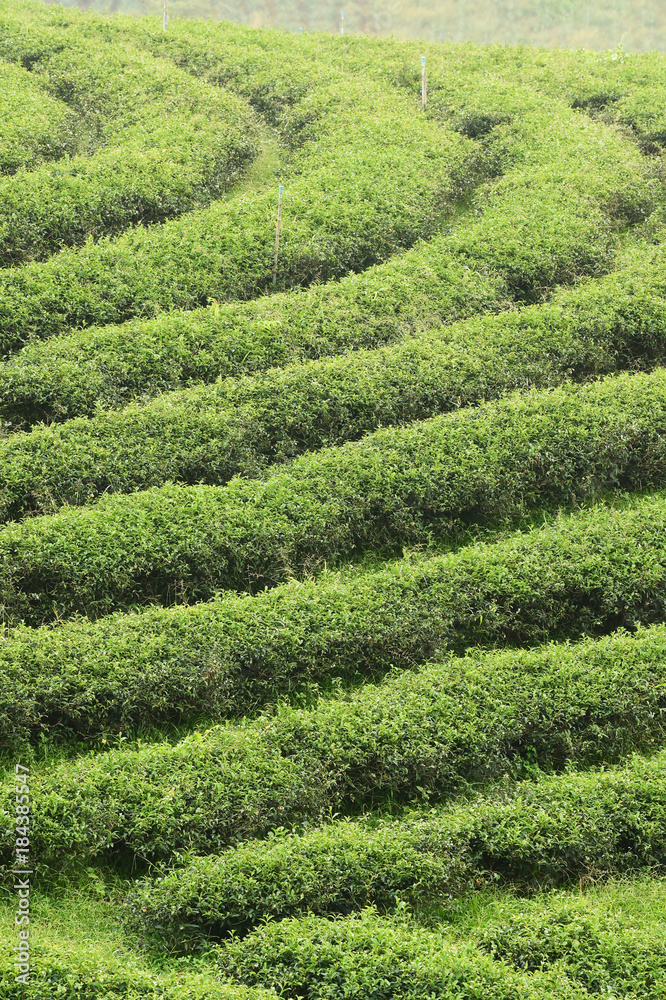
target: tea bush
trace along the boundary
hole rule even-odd
[[[449,538],[465,524],[514,519],[539,505],[573,505],[611,488],[640,489],[663,484],[666,374],[661,368],[653,373],[615,376],[590,385],[511,395],[501,400],[397,428],[381,429],[358,441],[306,455],[256,481],[235,478],[224,487],[171,485],[126,496],[111,496],[85,507],[6,526],[0,531],[1,597],[6,622],[36,624],[80,612],[94,617],[147,600],[169,603],[207,599],[218,589],[256,590],[339,563],[369,549],[388,551]]]
[[[498,396],[511,390],[556,385],[571,376],[581,380],[628,365],[635,367],[666,359],[662,333],[665,324],[666,258],[662,247],[624,256],[628,265],[599,280],[559,293],[549,304],[435,331],[380,350],[360,350],[339,358],[289,365],[257,376],[162,395],[149,404],[54,426],[35,428],[31,434],[15,434],[0,443],[0,518],[20,519],[25,513],[48,513],[64,503],[82,505],[108,492],[129,492],[168,482],[223,484],[235,475],[260,476],[270,463],[357,438],[381,425],[403,424]]]
[[[666,979],[666,950],[663,943],[663,921],[658,910],[663,904],[663,880],[643,878],[639,880],[613,884],[586,896],[571,897],[561,893],[522,906],[518,900],[498,908],[477,938],[478,947],[500,962],[528,972],[535,971],[557,970],[583,986],[590,994],[629,995],[633,997],[650,997],[658,994]],[[642,912],[641,900],[645,900],[646,913]],[[656,904],[656,912],[650,909],[650,903]]]
[[[416,802],[458,793],[473,785],[522,775],[525,767],[557,768],[609,763],[637,748],[650,749],[663,744],[666,697],[666,629],[660,625],[632,637],[624,633],[578,646],[549,645],[537,651],[490,653],[423,667],[417,673],[407,672],[303,710],[282,708],[275,714],[194,734],[178,742],[122,748],[32,770],[33,847],[42,866],[83,865],[99,854],[110,863],[112,854],[129,851],[142,858],[168,857],[186,848],[207,853],[289,823],[314,820],[386,801]],[[5,823],[11,818],[13,783],[6,783],[2,795]],[[150,675],[140,678],[147,691],[156,682]]]
[[[417,117],[405,102],[388,90],[363,91],[364,106],[358,111],[359,85],[329,83],[329,93],[315,95],[323,104],[326,97],[332,105],[324,117],[316,140],[307,141],[294,157],[285,194],[278,288],[332,279],[376,263],[438,230],[451,213],[454,203],[475,181],[480,154],[473,142]],[[151,317],[160,311],[201,306],[214,298],[248,299],[271,289],[277,192],[264,188],[229,201],[221,200],[157,227],[136,227],[112,240],[105,237],[80,249],[64,250],[51,260],[0,273],[0,345],[5,352],[32,337],[47,338],[70,327],[117,322],[136,316]]]
[[[58,421],[78,415],[93,415],[98,408],[118,407],[135,398],[143,399],[184,386],[213,382],[218,377],[239,376],[307,359],[339,354],[354,348],[370,348],[405,339],[408,335],[486,311],[495,312],[509,308],[512,303],[500,274],[482,274],[450,259],[442,249],[443,238],[437,236],[385,262],[328,284],[244,302],[221,303],[188,312],[177,310],[150,320],[132,320],[125,323],[82,330],[48,340],[31,342],[0,366],[0,411],[10,427],[41,420]]]
[[[313,917],[266,924],[243,940],[229,942],[219,952],[220,969],[245,983],[261,985],[281,995],[307,996],[313,1000],[341,1000],[365,995],[382,1000],[398,996],[410,1000],[430,996],[450,1000],[558,1000],[588,996],[559,974],[522,975],[499,963],[494,966],[471,947],[453,942],[444,935],[402,922],[379,917],[371,908],[345,919],[328,920]]]
[[[99,37],[86,38],[69,26],[51,27],[51,15],[42,7],[42,18],[0,11],[1,47],[5,57],[30,68],[21,71],[33,89],[38,81],[47,107],[50,93],[71,109],[70,116],[78,121],[77,136],[81,154],[0,180],[0,264],[6,265],[44,258],[65,246],[78,244],[135,224],[157,222],[204,204],[222,193],[258,151],[258,133],[254,115],[243,100],[205,84],[130,45],[108,45]]]
[[[50,96],[23,68],[0,62],[0,83],[2,87],[3,101],[0,110],[0,175],[10,175],[22,168],[34,167],[41,162],[59,159],[67,153],[76,151],[76,117],[64,103]]]
[[[154,947],[196,948],[232,929],[247,930],[269,917],[350,912],[369,904],[391,908],[400,898],[410,902],[451,896],[497,882],[533,888],[568,882],[576,878],[635,871],[663,863],[666,856],[666,809],[664,805],[665,753],[649,758],[636,757],[622,768],[554,776],[526,782],[443,809],[390,821],[338,821],[302,834],[281,834],[268,841],[251,842],[219,855],[191,859],[185,866],[161,876],[137,882],[128,897],[126,915],[128,926]]]

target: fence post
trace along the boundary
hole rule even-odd
[[[426,63],[426,57],[422,55],[421,59],[422,71],[422,110],[426,111],[427,101],[427,86]]]

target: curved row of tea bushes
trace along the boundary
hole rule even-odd
[[[465,135],[483,135],[495,124],[509,120],[524,108],[526,93],[538,93],[549,99],[560,100],[610,125],[620,125],[650,155],[666,144],[666,121],[661,97],[666,80],[662,56],[657,53],[604,53],[540,48],[527,51],[524,46],[453,45],[380,39],[376,44],[382,55],[365,38],[356,43],[350,39],[343,48],[333,39],[322,40],[331,63],[349,72],[368,73],[371,77],[400,87],[416,97],[420,97],[421,77],[420,55],[426,53],[428,69],[428,114],[455,124]],[[202,45],[204,28],[193,24],[185,30]],[[150,51],[168,51],[170,46],[156,38]],[[135,38],[142,44],[148,25],[142,27]]]
[[[413,814],[391,823],[372,819],[338,821],[302,834],[285,834],[235,847],[221,854],[192,859],[182,867],[160,877],[139,881],[129,893],[126,909],[127,924],[147,945],[185,950],[196,948],[232,929],[246,930],[271,917],[348,912],[370,904],[390,908],[400,899],[412,902],[453,895],[498,882],[536,888],[570,881],[584,876],[600,877],[664,864],[666,857],[666,752],[650,758],[635,757],[623,767],[546,777],[503,789],[447,808]]]
[[[666,899],[664,880],[656,872],[650,877],[618,881],[596,889],[591,893],[560,893],[528,902],[512,899],[498,902],[482,930],[475,935],[479,948],[501,963],[525,972],[558,970],[594,994],[651,998],[666,986],[666,947],[664,943],[664,910]]]
[[[226,486],[167,486],[129,495],[110,495],[85,508],[64,508],[61,512],[5,526],[0,532],[0,599],[6,624],[38,624],[81,612],[93,618],[149,600],[166,604],[204,600],[220,589],[259,590],[349,559],[369,549],[384,551],[451,538],[464,524],[513,519],[540,505],[572,505],[612,488],[639,489],[660,485],[666,476],[666,371],[659,369],[652,374],[619,375],[589,385],[518,394],[402,427],[382,429],[356,441],[303,456],[257,480],[232,479]]]
[[[191,735],[178,742],[121,748],[34,770],[31,776],[31,806],[35,824],[32,845],[43,866],[82,865],[99,855],[129,851],[142,858],[168,857],[186,848],[207,853],[289,823],[311,821],[390,798],[406,802],[440,798],[474,784],[521,776],[526,760],[543,768],[608,763],[635,749],[649,749],[664,744],[663,714],[666,707],[666,628],[658,625],[633,637],[623,633],[575,647],[551,645],[537,651],[488,653],[393,676],[377,686],[365,685],[343,698],[322,701],[310,710],[280,709],[276,714]],[[11,786],[3,786],[3,825],[12,823]]]
[[[333,283],[238,303],[222,303],[189,312],[177,311],[148,320],[133,320],[118,326],[97,327],[29,344],[0,366],[0,413],[10,427],[40,420],[59,421],[80,415],[93,415],[97,408],[120,407],[135,398],[144,399],[185,386],[210,382],[219,377],[238,376],[307,359],[338,354],[354,348],[371,348],[405,338],[414,332],[454,322],[477,313],[502,311],[511,304],[501,275],[474,271],[443,253],[443,237],[436,237],[381,264]]]
[[[334,920],[312,917],[266,924],[242,940],[232,940],[219,950],[218,963],[222,972],[246,984],[272,989],[281,996],[306,996],[311,1000],[346,1000],[352,996],[371,997],[375,1000],[421,1000],[425,997],[436,997],[440,1000],[557,1000],[582,1000],[590,995],[560,973],[524,974],[481,953],[471,945],[454,942],[445,934],[429,931],[410,922],[383,918],[369,907],[360,914]]]
[[[454,924],[440,923],[433,932],[402,914],[379,917],[374,907],[334,920],[318,917],[291,918],[262,925],[242,939],[230,939],[218,949],[219,968],[245,983],[259,983],[279,991],[293,989],[312,997],[347,997],[362,985],[383,982],[377,963],[391,969],[386,988],[390,990],[396,978],[407,991],[412,982],[432,984],[434,970],[457,970],[478,959],[479,951],[489,953],[498,963],[497,971],[515,996],[522,995],[508,968],[527,974],[525,978],[540,998],[550,997],[548,973],[554,976],[558,998],[569,995],[565,987],[582,989],[584,997],[603,995],[651,999],[661,992],[666,984],[666,949],[664,945],[664,882],[656,878],[641,877],[608,884],[585,893],[560,891],[532,901],[500,894],[479,912],[467,911],[468,934]],[[437,996],[470,997],[464,973],[460,984]]]
[[[433,43],[385,37],[347,36],[342,44],[336,35],[303,35],[272,40],[271,49],[284,68],[274,76],[296,87],[291,63],[324,58],[329,65],[355,75],[366,75],[405,90],[418,102],[421,95],[421,55],[426,53],[428,69],[428,114],[445,117],[468,135],[482,135],[496,124],[509,121],[532,104],[535,95],[563,101],[613,124],[627,125],[642,143],[664,142],[662,93],[666,78],[662,57],[658,53],[592,52],[537,48],[527,51],[524,46]],[[254,66],[259,62],[263,70],[267,60],[266,46],[259,31],[242,28],[245,53],[231,66],[228,59],[229,29],[213,22],[179,21],[166,35],[157,21],[117,19],[114,27],[124,37],[174,61],[194,74],[251,96]],[[266,104],[271,98],[279,105],[278,95],[266,93]]]
[[[407,991],[412,982],[432,984],[433,971],[460,969],[462,962],[474,962],[481,952],[489,953],[497,962],[502,979],[520,997],[519,987],[508,973],[507,965],[517,972],[527,973],[525,982],[531,984],[540,998],[551,996],[544,972],[555,976],[558,997],[568,996],[566,987],[582,989],[585,997],[602,995],[653,998],[666,986],[666,949],[664,945],[664,880],[643,878],[615,882],[586,893],[560,892],[530,901],[500,894],[477,914],[469,912],[467,941],[455,924],[439,923],[434,933],[401,914],[396,917],[379,916],[373,908],[332,920],[320,917],[293,918],[265,924],[243,938],[226,941],[218,951],[219,968],[246,983],[259,983],[279,991],[293,989],[312,997],[347,997],[352,989],[383,981],[376,963],[385,963]],[[464,998],[470,995],[464,974],[460,986]],[[456,985],[442,995],[457,998]],[[387,988],[396,980],[389,977]]]
[[[51,1000],[54,996],[61,1000],[148,1000],[275,1000],[275,993],[259,988],[252,988],[231,982],[217,974],[182,969],[162,972],[151,968],[128,950],[122,955],[100,958],[99,953],[90,944],[88,927],[82,923],[81,940],[74,946],[61,938],[46,945],[41,932],[36,946],[32,933],[29,975],[27,981],[15,981],[17,975],[15,946],[19,943],[18,928],[12,927],[12,943],[5,948],[0,959],[0,1000]]]
[[[345,277],[337,284],[248,302],[216,304],[210,308],[164,315],[150,320],[135,320],[121,325],[77,331],[47,343],[31,342],[0,368],[0,406],[10,421],[60,419],[94,412],[96,406],[119,406],[128,400],[223,376],[264,369],[298,359],[336,353],[352,347],[372,347],[403,336],[413,329],[435,326],[486,310],[504,308],[508,294],[539,297],[550,283],[570,280],[588,271],[605,271],[610,265],[608,235],[598,230],[598,210],[586,203],[579,219],[564,178],[581,175],[563,155],[563,191],[551,195],[532,191],[529,206],[520,187],[485,205],[480,218],[464,218],[455,234],[437,238],[362,274]],[[583,152],[568,135],[571,155],[578,161]],[[567,199],[570,227],[566,226],[561,194]],[[533,186],[530,172],[521,175],[526,188]],[[566,148],[566,127],[556,148]]]
[[[0,10],[0,25],[4,32],[4,39],[0,41],[0,54],[5,58],[16,58],[17,47],[23,46],[30,63],[35,56],[26,45],[49,32],[52,39],[70,41],[75,44],[94,43],[108,50],[125,45],[140,48],[187,71],[194,77],[234,91],[245,99],[273,126],[280,129],[289,109],[315,87],[332,79],[338,73],[330,61],[322,61],[322,38],[308,34],[299,38],[295,46],[293,36],[249,28],[241,24],[201,21],[196,27],[212,29],[207,39],[193,48],[187,40],[193,22],[186,18],[170,18],[167,32],[163,32],[161,19],[128,17],[118,14],[112,18],[93,10],[84,13],[74,8],[64,10],[54,6],[45,9],[39,1],[21,0],[21,7],[8,7],[5,3]],[[116,80],[116,93],[122,93],[122,81]]]
[[[333,677],[355,682],[382,676],[389,668],[407,669],[446,650],[461,651],[476,644],[540,643],[552,636],[571,638],[664,620],[666,503],[663,495],[557,519],[549,526],[490,544],[469,545],[452,554],[395,561],[379,571],[342,577],[327,572],[316,582],[280,586],[252,597],[230,594],[191,607],[151,608],[135,614],[118,614],[93,622],[81,619],[35,630],[24,626],[7,633],[0,647],[0,732],[7,745],[48,730],[55,740],[79,733],[89,738],[120,731],[137,731],[157,725],[254,713],[286,696],[309,689],[330,688]]]
[[[219,196],[235,181],[258,151],[258,131],[249,109],[233,96],[213,92],[189,112],[160,111],[166,122],[147,135],[149,123],[143,122],[132,131],[90,156],[77,156],[28,173],[21,172],[0,182],[0,265],[7,266],[43,259],[64,247],[81,244],[136,224],[156,223],[195,208]]]
[[[501,127],[491,150],[461,158],[457,193],[470,189],[484,170],[503,170],[510,161],[518,164],[508,179],[479,199],[478,209],[491,217],[469,225],[452,245],[451,253],[483,267],[488,265],[488,230],[502,231],[504,239],[501,253],[507,274],[519,295],[538,298],[544,286],[608,268],[612,257],[612,228],[644,218],[659,196],[632,144],[614,132],[536,95],[533,110],[517,123]],[[314,211],[305,195],[297,199],[305,178],[294,180],[291,206],[286,202],[284,253],[278,281],[282,286],[322,280],[364,267],[411,243],[399,233],[387,241],[362,211],[363,200],[356,204],[353,232],[363,234],[362,245],[352,248],[342,235],[351,222],[343,208],[353,186],[365,188],[365,201],[376,201],[387,184],[394,189],[382,208],[416,227],[410,185],[433,175],[433,161],[442,158],[442,149],[430,153],[437,126],[409,110],[410,129],[382,114],[382,96],[406,115],[411,103],[394,92],[342,76],[336,83],[306,94],[281,125],[307,138],[296,161],[312,146],[322,155],[324,138],[337,149],[337,170],[322,185],[327,191],[322,220],[335,229],[333,246],[323,246],[324,233],[311,249],[315,260],[290,262],[290,228],[298,228],[295,219]],[[8,346],[36,336],[48,336],[73,326],[113,322],[131,317],[140,301],[143,315],[158,309],[192,308],[212,297],[251,297],[269,286],[272,226],[267,217],[255,235],[254,254],[263,245],[263,273],[252,274],[253,259],[243,259],[248,247],[236,247],[228,271],[221,277],[220,234],[214,215],[206,215],[209,225],[202,235],[203,218],[194,213],[183,232],[176,223],[167,224],[161,236],[171,245],[179,244],[177,257],[160,277],[153,271],[162,243],[151,245],[136,235],[58,259],[60,288],[54,297],[48,265],[22,270],[20,285],[2,288],[7,307],[0,319],[0,339]],[[345,142],[361,150],[350,165],[336,138],[344,126]],[[442,204],[438,218],[430,218],[410,238],[433,232],[442,223]],[[120,291],[110,288],[104,274],[112,268],[119,272]],[[404,168],[406,160],[413,167],[409,180],[396,176],[396,161]],[[367,155],[376,129],[381,157]],[[333,114],[335,88],[343,97],[343,110]],[[409,139],[400,146],[399,133],[407,133]],[[394,138],[394,151],[386,143],[387,134]],[[352,256],[345,259],[341,242]]]
[[[285,190],[277,281],[280,288],[327,280],[370,266],[440,229],[461,195],[475,184],[484,159],[476,143],[417,116],[407,101],[387,89],[364,88],[357,82],[336,80],[314,93],[315,113],[320,116],[316,139],[304,143],[292,160]],[[105,238],[79,249],[64,250],[51,260],[0,273],[0,346],[5,352],[31,337],[46,338],[72,327],[123,321],[135,316],[153,317],[157,312],[202,306],[214,298],[252,298],[272,287],[277,190],[263,188],[231,200],[221,200],[156,227],[136,227],[114,239]],[[598,219],[587,222],[587,230],[599,231]]]
[[[0,265],[43,259],[64,246],[71,246],[139,223],[158,222],[211,201],[226,189],[258,150],[258,131],[254,114],[243,99],[202,82],[139,49],[119,42],[111,46],[101,38],[85,38],[78,32],[59,32],[39,26],[30,18],[27,32],[16,38],[5,34],[1,44],[7,58],[30,64],[31,73],[21,70],[33,87],[39,80],[47,107],[50,92],[71,108],[80,121],[80,155],[0,180]],[[7,18],[0,15],[0,24],[7,30]]]
[[[219,485],[236,475],[259,476],[270,463],[285,461],[299,454],[356,439],[377,428],[422,419],[523,388],[545,388],[565,381],[606,374],[626,365],[639,367],[666,360],[666,252],[660,246],[625,256],[625,266],[598,281],[558,293],[551,303],[422,335],[379,350],[362,350],[330,359],[295,364],[252,377],[165,394],[148,403],[32,430],[0,440],[0,520],[18,520],[26,514],[51,512],[63,504],[82,505],[105,493],[141,490],[173,481]]]
[[[429,88],[428,117],[444,121],[461,133],[490,143],[490,155],[504,165],[506,132],[520,139],[510,152],[520,169],[502,192],[522,207],[504,233],[509,264],[518,265],[521,249],[530,231],[529,220],[550,224],[545,191],[555,200],[560,192],[560,213],[563,220],[570,215],[572,203],[584,189],[612,216],[640,222],[651,202],[643,185],[645,170],[635,150],[630,151],[614,129],[599,128],[567,111],[579,89],[594,80],[600,60],[597,53],[590,59],[577,52],[574,64],[558,51],[566,66],[543,71],[553,55],[527,54],[515,49],[430,45],[385,39],[349,38],[342,44],[332,36],[302,36],[296,41],[288,37],[273,40],[274,74],[282,87],[292,76],[283,64],[325,58],[326,64],[355,77],[363,77],[401,89],[416,103],[420,98],[420,53],[429,51]],[[260,34],[245,30],[244,41],[254,50],[230,64],[228,34],[215,24],[180,23],[172,33],[159,32],[155,24],[143,19],[140,23],[125,21],[119,30],[137,43],[212,82],[226,86],[253,101],[256,49],[263,69],[267,62],[266,45]],[[622,159],[632,160],[636,174],[634,186],[619,185],[610,159],[606,178],[593,167],[607,143],[617,147]],[[525,280],[525,275],[516,275],[518,290],[532,295],[549,270],[548,253],[544,253],[540,266]],[[596,175],[593,181],[577,168],[585,161]],[[557,121],[566,120],[572,135],[564,138]],[[483,257],[484,243],[480,240],[474,249]],[[497,125],[510,127],[494,135]]]
[[[0,108],[0,176],[14,173],[21,168],[31,168],[43,161],[56,160],[76,150],[76,117],[65,103],[51,97],[25,69],[14,65],[0,62],[0,85],[4,99]]]

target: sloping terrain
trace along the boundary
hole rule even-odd
[[[58,1000],[298,1000],[572,1000],[666,996],[666,239],[666,57],[408,42],[262,30],[218,23],[101,17],[25,0],[0,0],[0,848],[4,868],[0,999]],[[17,924],[16,864],[29,865],[30,924]],[[421,107],[421,54],[428,62],[428,108]]]

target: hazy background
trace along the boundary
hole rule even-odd
[[[666,0],[497,0],[340,0],[170,0],[169,11],[171,17],[223,18],[256,26],[271,26],[291,30],[297,29],[332,31],[339,30],[340,7],[344,7],[346,31],[380,35],[393,34],[399,37],[422,37],[433,41],[526,42],[538,45],[608,49],[622,45],[626,51],[666,50]],[[59,0],[65,6],[161,17],[164,0]]]

